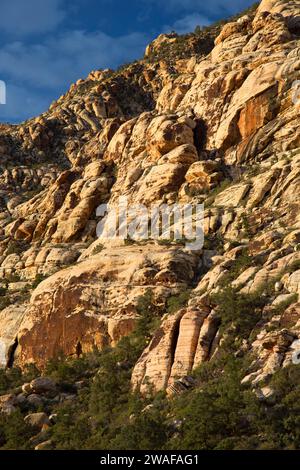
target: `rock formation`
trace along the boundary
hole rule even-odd
[[[299,91],[298,84],[300,62],[300,6],[298,1],[263,0],[258,9],[218,29],[185,38],[187,47],[183,49],[177,35],[161,36],[147,48],[145,58],[116,72],[109,70],[92,71],[86,80],[79,80],[41,116],[16,126],[0,125],[0,362],[3,367],[33,362],[41,366],[57,354],[79,355],[96,347],[114,346],[121,338],[134,330],[138,315],[137,300],[150,289],[162,315],[161,325],[137,363],[132,376],[133,387],[145,392],[149,384],[158,390],[169,387],[217,354],[223,340],[222,317],[213,301],[213,293],[220,292],[231,275],[231,286],[248,296],[274,283],[254,341],[247,342],[245,351],[255,357],[245,381],[256,385],[292,360],[293,346],[300,336],[300,173]],[[99,219],[95,211],[100,204],[116,205],[120,196],[126,196],[129,204],[205,203],[203,249],[194,251],[172,242],[97,239],[96,229]],[[189,289],[193,292],[187,305],[167,314],[167,299]],[[234,268],[246,250],[252,263],[238,272]],[[42,417],[30,417],[41,424]],[[286,304],[279,312],[276,306]]]

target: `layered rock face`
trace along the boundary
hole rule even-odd
[[[275,290],[268,294],[266,312],[255,334],[242,348],[255,357],[245,381],[257,384],[291,361],[300,333],[300,273],[300,139],[299,128],[300,6],[298,2],[264,0],[257,10],[225,25],[212,43],[212,34],[186,38],[195,46],[186,58],[181,48],[176,59],[177,35],[160,37],[147,48],[145,58],[117,72],[108,70],[92,72],[86,80],[80,80],[44,114],[19,126],[2,125],[0,131],[0,271],[1,275],[0,320],[0,362],[2,366],[34,362],[41,366],[58,353],[73,355],[115,344],[119,339],[133,331],[138,317],[137,300],[150,289],[162,315],[161,325],[136,365],[132,379],[133,387],[145,392],[150,387],[172,390],[200,364],[216,356],[223,340],[222,317],[212,297],[229,283],[238,292],[250,295],[273,282]],[[148,208],[155,204],[204,203],[205,244],[202,250],[191,251],[183,243],[170,242],[97,239],[96,228],[101,218],[96,215],[96,208],[103,203],[115,207],[123,195],[131,206],[142,203]],[[167,314],[168,299],[188,290],[192,291],[188,305]],[[247,250],[251,263],[237,272],[234,268]],[[162,51],[173,50],[168,60],[164,60]]]
[[[119,339],[133,331],[137,315],[136,307],[138,299],[151,289],[156,304],[163,307],[168,297],[175,294],[192,280],[196,266],[196,260],[176,248],[167,251],[160,247],[149,245],[140,250],[133,247],[119,247],[115,249],[103,250],[100,254],[92,256],[73,267],[58,272],[40,284],[34,292],[19,328],[18,337],[19,350],[18,361],[25,363],[33,359],[42,366],[46,358],[55,356],[60,348],[66,355],[74,355],[111,345],[115,345]],[[174,272],[169,270],[171,265],[177,268]]]

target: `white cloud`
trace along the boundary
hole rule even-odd
[[[180,19],[176,21],[175,22],[172,26],[167,26],[163,29],[167,32],[175,30],[178,34],[183,34],[194,31],[197,25],[198,26],[205,26],[210,24],[210,20],[206,17],[197,13],[193,13],[188,15],[187,15]]]
[[[5,80],[8,88],[7,97],[7,106],[0,106],[0,121],[8,119],[15,121],[28,117],[28,109],[30,109],[30,115],[34,116],[46,110],[52,100],[58,97],[60,93],[65,92],[73,82],[85,77],[93,70],[101,68],[114,67],[137,58],[142,55],[145,48],[149,41],[149,37],[141,33],[134,33],[118,37],[112,37],[100,31],[92,33],[77,30],[64,33],[46,40],[41,44],[26,44],[20,41],[7,44],[0,49],[0,79]]]
[[[77,30],[68,32],[47,40],[42,44],[25,44],[21,42],[10,43],[0,48],[0,77],[3,76],[41,88],[45,87],[54,89],[86,75],[93,69],[112,67],[121,64],[124,60],[128,61],[136,58],[141,55],[148,41],[147,36],[139,32],[114,38],[102,32],[89,33]]]
[[[62,0],[1,0],[0,13],[0,25],[1,31],[15,37],[21,37],[30,34],[43,33],[48,32],[56,28],[64,18],[66,13],[62,8]]]

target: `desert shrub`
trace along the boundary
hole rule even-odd
[[[171,414],[182,423],[179,433],[168,440],[166,447],[173,449],[209,449],[213,450],[268,449],[287,450],[298,449],[300,444],[300,407],[299,403],[300,395],[300,367],[293,365],[289,366],[277,372],[273,377],[270,384],[276,397],[276,402],[269,404],[259,401],[254,392],[241,384],[241,379],[244,375],[246,370],[245,360],[230,357],[225,353],[222,358],[200,366],[195,374],[199,384],[198,388],[181,396],[172,403]]]
[[[6,278],[9,283],[16,283],[21,281],[21,279],[19,275],[20,274],[15,273],[8,275]]]
[[[92,253],[92,255],[95,255],[101,253],[102,249],[103,251],[104,246],[102,244],[98,244],[97,246],[93,248]]]
[[[0,369],[0,394],[5,394],[12,390],[17,388],[21,385],[32,380],[37,377],[40,373],[37,367],[33,364],[27,364],[22,371],[19,367],[6,368],[8,369]]]
[[[20,369],[15,368],[10,370],[0,369],[0,394],[4,394],[6,393],[11,389],[17,386],[19,386],[22,380],[22,374]]]
[[[5,287],[0,287],[0,297],[4,297],[7,293],[7,288]]]
[[[203,248],[206,250],[215,250],[220,253],[223,251],[224,247],[224,240],[222,236],[219,232],[217,232],[213,234],[207,234],[204,239],[204,244]]]
[[[115,438],[111,440],[110,445],[111,449],[116,450],[145,450],[143,449],[152,450],[160,449],[167,440],[169,432],[169,428],[166,417],[166,406],[163,410],[157,407],[154,407],[148,411],[140,413],[130,422],[121,427]]]
[[[288,299],[283,301],[279,304],[272,308],[272,316],[283,314],[288,307],[294,303],[296,303],[298,299],[298,294],[294,293],[296,294],[292,294]]]
[[[300,368],[296,365],[291,365],[278,371],[273,377],[270,384],[274,391],[276,398],[276,403],[272,406],[268,408],[264,414],[264,420],[262,426],[266,437],[265,448],[285,449],[292,450],[299,449],[300,442]]]
[[[187,305],[189,299],[191,294],[191,291],[192,290],[188,289],[176,295],[172,296],[168,298],[167,303],[167,309],[168,313],[173,313],[179,310]]]
[[[213,295],[212,300],[216,307],[221,319],[221,327],[223,331],[229,326],[234,325],[234,334],[242,338],[248,338],[252,330],[261,318],[262,310],[266,303],[266,298],[262,296],[260,292],[256,292],[252,294],[243,294],[239,293],[233,288],[229,286],[224,289],[220,292]]]
[[[33,282],[32,283],[32,288],[35,289],[40,283],[46,279],[46,276],[45,276],[41,274],[37,274]]]
[[[9,297],[4,295],[5,296],[0,296],[0,311],[2,310],[11,304],[11,301]]]
[[[9,243],[6,253],[6,255],[15,254],[21,254],[29,248],[29,244],[26,241],[22,240],[11,240]]]
[[[49,360],[46,367],[45,372],[46,375],[52,378],[61,384],[69,382],[73,382],[80,379],[85,374],[87,370],[90,370],[94,368],[92,365],[91,354],[86,355],[81,358],[67,358],[62,354],[58,354],[57,356]]]
[[[214,202],[216,197],[222,192],[226,189],[229,188],[232,183],[233,182],[229,179],[224,179],[220,184],[210,191],[207,195],[208,196],[205,202],[205,207],[207,208],[213,205]]]
[[[252,407],[255,399],[246,391],[242,390],[240,383],[242,372],[240,361],[229,357],[222,373],[216,377],[210,367],[206,369],[206,379],[201,381],[201,390],[198,389],[190,393],[188,399],[184,394],[174,402],[174,411],[176,418],[182,422],[182,427],[178,436],[174,439],[169,440],[167,447],[173,449],[194,449],[205,450],[234,449],[238,447],[241,440],[248,440],[256,431],[255,427],[249,418],[247,406]]]
[[[132,369],[151,337],[159,322],[160,314],[160,309],[154,305],[152,292],[150,290],[138,299],[137,309],[140,316],[134,332],[130,335],[121,339],[115,348],[108,348],[101,352],[94,352],[93,366],[97,366],[88,388],[84,393],[80,394],[76,402],[60,407],[58,421],[52,430],[52,436],[57,449],[71,449],[82,448],[109,449],[114,439],[116,448],[120,445],[122,438],[117,438],[120,432],[124,433],[124,426],[128,425],[133,439],[135,435],[135,428],[130,427],[130,416],[138,410],[140,412],[144,404],[143,400],[135,394],[131,393],[130,380]],[[50,375],[68,380],[78,379],[85,367],[91,370],[91,364],[87,364],[87,356],[71,361],[52,362],[47,371]],[[145,439],[149,432],[148,429],[145,433]],[[74,370],[80,372],[74,374]]]
[[[34,434],[34,430],[30,427],[24,422],[24,418],[21,412],[18,410],[9,415],[4,414],[0,414],[0,446],[1,450],[25,450],[30,449],[29,440]]]

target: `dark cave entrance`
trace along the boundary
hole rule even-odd
[[[204,150],[205,150],[207,142],[207,137],[208,129],[207,125],[203,119],[199,118],[195,119],[196,125],[196,126],[193,132],[194,134],[194,144],[197,150],[198,154]]]
[[[8,351],[7,368],[10,369],[13,367],[14,363],[15,356],[15,352],[18,346],[18,338],[16,337],[13,344],[9,347]]]
[[[83,352],[82,348],[82,345],[80,341],[78,341],[76,347],[76,355],[78,359],[82,354]]]

